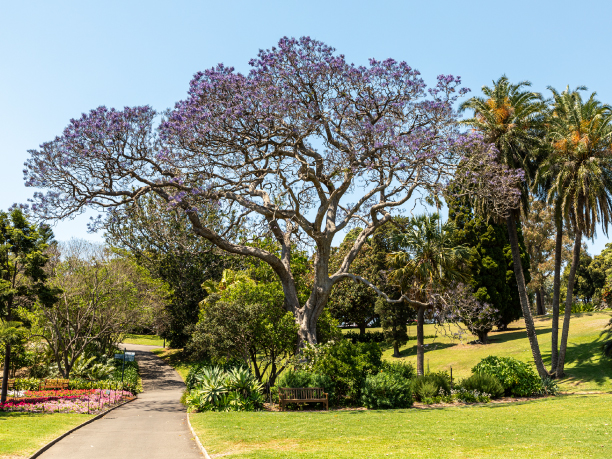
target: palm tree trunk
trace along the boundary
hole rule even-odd
[[[560,292],[560,278],[562,258],[563,225],[561,221],[557,226],[556,242],[555,249],[555,261],[553,287],[552,314],[552,330],[551,345],[552,349],[551,356],[551,374],[555,374],[556,372],[558,361],[558,347],[559,312]]]
[[[573,300],[573,289],[575,280],[575,276],[580,257],[582,232],[578,229],[576,234],[573,251],[572,263],[568,279],[567,293],[566,297],[564,318],[562,332],[561,342],[559,352],[558,361],[556,369],[556,377],[559,378],[564,375],[564,367],[567,345]]]
[[[542,379],[549,376],[549,374],[544,366],[541,355],[532,315],[527,295],[525,282],[521,260],[515,219],[513,215],[507,216],[507,224],[509,237],[513,259],[514,270],[518,288],[520,301],[525,323],[527,333],[535,364],[539,375]]]
[[[421,305],[418,310],[417,317],[417,375],[424,375],[424,332],[423,328],[424,322],[424,317],[425,307]]]
[[[541,287],[536,290],[536,315],[543,315],[545,314],[544,303],[543,293],[543,289]]]

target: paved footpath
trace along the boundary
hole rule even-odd
[[[149,351],[155,347],[127,344],[127,351],[136,351],[136,358],[139,363],[144,390],[137,399],[112,411],[105,416],[78,430],[60,441],[40,456],[44,459],[58,458],[65,459],[158,459],[201,458],[202,455],[197,447],[187,424],[186,409],[179,401],[185,386],[177,372]]]

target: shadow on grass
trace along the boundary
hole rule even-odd
[[[424,345],[425,349],[425,353],[436,350],[447,349],[445,348],[453,347],[457,345],[457,343],[430,343]],[[416,355],[417,351],[417,344],[400,350],[400,358]]]
[[[572,379],[594,382],[599,385],[603,385],[608,380],[612,378],[612,361],[602,356],[602,341],[598,340],[592,342],[577,344],[568,343],[566,358],[565,380]],[[573,368],[567,368],[571,364]]]

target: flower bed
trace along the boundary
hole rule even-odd
[[[45,412],[52,413],[56,412],[65,413],[95,413],[100,412],[133,396],[129,391],[120,391],[92,389],[87,390],[47,391],[27,391],[23,397],[10,398],[6,403],[0,405],[0,411],[23,412]]]

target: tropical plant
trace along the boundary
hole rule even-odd
[[[551,110],[547,120],[547,138],[550,147],[548,154],[538,173],[540,182],[546,183],[547,201],[554,204],[560,218],[564,219],[564,225],[573,229],[574,235],[574,246],[571,266],[568,278],[568,284],[561,340],[559,346],[557,363],[553,361],[553,371],[557,377],[563,376],[573,298],[573,292],[576,273],[580,260],[582,237],[591,238],[595,234],[596,225],[600,222],[605,235],[612,216],[612,107],[603,104],[595,98],[596,94],[592,93],[587,100],[583,100],[580,91],[587,89],[582,86],[571,92],[568,88],[561,93],[549,87],[553,94]],[[553,334],[553,354],[557,344]]]
[[[474,117],[461,121],[481,134],[485,141],[495,145],[497,152],[497,161],[512,169],[523,169],[525,180],[520,184],[523,211],[528,209],[528,187],[533,180],[537,169],[537,154],[543,142],[542,116],[545,111],[545,105],[540,94],[523,89],[531,85],[527,80],[513,85],[505,76],[501,76],[491,87],[482,86],[483,97],[474,97],[460,105],[460,110],[472,109],[474,113]],[[548,375],[542,359],[528,299],[517,232],[518,209],[514,209],[505,216],[513,259],[514,271],[519,292],[519,297],[530,345],[536,366],[541,377]]]
[[[421,376],[424,372],[424,336],[423,327],[426,310],[434,308],[435,302],[435,295],[454,281],[462,281],[468,279],[469,275],[466,269],[466,265],[470,257],[470,251],[467,247],[456,243],[456,226],[451,222],[441,223],[438,214],[416,216],[411,218],[403,232],[398,237],[398,245],[404,250],[390,254],[390,264],[393,269],[389,275],[391,281],[401,289],[402,297],[408,303],[417,310],[417,373]]]

